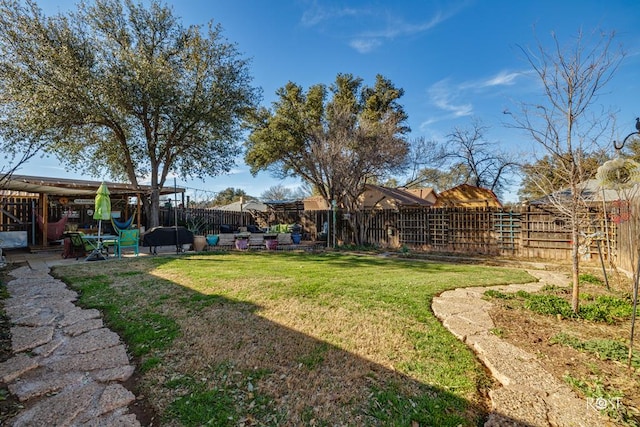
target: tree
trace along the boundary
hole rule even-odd
[[[236,189],[232,187],[228,187],[220,192],[216,194],[216,195],[212,202],[213,206],[222,206],[227,205],[234,202],[242,200],[244,201],[253,200],[254,198],[248,195],[244,190],[240,189]]]
[[[278,184],[267,189],[261,194],[260,199],[264,201],[275,200],[281,200],[302,199],[306,198],[310,194],[301,187],[293,189],[286,187],[281,184]]]
[[[533,200],[541,198],[562,188],[565,183],[555,172],[559,166],[554,163],[555,159],[548,155],[546,155],[541,158],[521,166],[522,179],[518,193],[521,200]],[[583,168],[587,177],[594,177],[599,166],[609,159],[606,150],[598,150],[587,155],[579,156],[583,158]]]
[[[20,169],[20,167],[42,150],[44,142],[36,140],[29,141],[27,140],[20,148],[18,151],[12,151],[12,147],[8,147],[4,154],[5,156],[4,160],[5,164],[0,167],[0,191],[4,188],[13,174]]]
[[[150,179],[152,191],[144,196],[149,228],[158,224],[159,190],[171,173],[183,178],[213,176],[229,171],[240,149],[238,144],[245,115],[256,107],[260,92],[250,85],[247,61],[239,57],[236,46],[223,39],[221,28],[210,23],[206,30],[198,26],[183,27],[173,15],[170,8],[152,0],[146,9],[130,0],[96,0],[93,4],[80,3],[75,13],[45,17],[33,0],[25,0],[25,6],[14,0],[0,0],[0,100],[1,104],[0,131],[7,147],[17,147],[25,141],[48,141],[46,151],[56,156],[69,167],[96,176],[108,175],[138,185],[141,179]]]
[[[420,170],[416,178],[406,185],[407,188],[424,187],[432,187],[436,192],[440,192],[449,189],[466,182],[468,174],[468,172],[463,164],[458,167],[454,167],[447,170],[443,170],[439,168],[424,168]]]
[[[518,164],[515,158],[497,147],[497,143],[488,141],[485,136],[488,129],[478,121],[474,121],[469,128],[456,127],[448,136],[443,151],[443,160],[449,163],[451,171],[460,171],[465,173],[464,182],[479,187],[489,189],[499,195],[508,183],[508,175],[517,168]]]
[[[489,141],[484,137],[489,127],[484,126],[480,121],[474,120],[469,128],[456,127],[447,137],[446,141],[438,142],[419,139],[414,143],[412,155],[412,162],[414,166],[414,174],[405,186],[412,187],[429,185],[437,191],[448,189],[460,184],[467,183],[475,186],[490,189],[499,195],[508,183],[508,179],[512,172],[516,170],[518,165],[516,160],[513,156],[498,148],[497,143]]]
[[[269,170],[278,177],[296,176],[313,186],[315,191],[328,202],[333,201],[349,212],[357,210],[357,201],[369,179],[382,179],[405,169],[409,146],[403,135],[410,130],[404,125],[407,117],[398,100],[403,94],[403,90],[397,88],[387,79],[378,75],[373,87],[363,85],[363,80],[348,74],[338,74],[336,80],[329,88],[321,84],[313,86],[305,93],[301,87],[291,82],[277,91],[278,99],[273,105],[273,112],[263,108],[252,120],[252,131],[246,143],[246,160],[254,174],[262,170]],[[357,225],[353,219],[350,224],[355,232]]]
[[[573,44],[563,48],[556,35],[552,34],[552,48],[548,50],[539,42],[536,51],[520,47],[543,89],[544,104],[522,104],[522,113],[514,117],[514,127],[524,130],[543,151],[548,158],[546,162],[551,167],[533,171],[532,177],[542,189],[549,182],[556,190],[569,189],[571,197],[559,199],[551,197],[550,201],[556,210],[568,219],[572,244],[572,310],[577,313],[579,306],[579,258],[580,230],[583,225],[584,201],[581,196],[580,183],[589,178],[592,171],[586,166],[592,153],[598,150],[600,139],[609,125],[607,113],[594,109],[599,93],[612,78],[624,54],[621,50],[611,48],[615,33],[597,33],[594,39],[587,38],[581,31]]]

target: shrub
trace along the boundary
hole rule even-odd
[[[632,312],[632,304],[627,300],[610,296],[602,295],[596,297],[592,303],[582,305],[579,310],[579,314],[583,319],[599,322],[605,322],[611,324],[629,318]]]
[[[569,303],[563,298],[553,295],[530,295],[525,302],[525,307],[539,314],[557,315],[561,315],[564,317],[573,317],[574,314]]]
[[[594,275],[589,273],[584,273],[586,274],[581,274],[579,277],[579,282],[582,283],[589,283],[597,285],[601,285],[603,282],[602,280]]]
[[[506,299],[510,299],[514,298],[513,294],[507,294],[503,292],[496,290],[490,289],[484,292],[484,296],[489,297],[487,298]]]

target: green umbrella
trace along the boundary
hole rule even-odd
[[[101,224],[102,220],[109,220],[111,217],[111,207],[110,194],[108,189],[104,182],[98,188],[95,198],[95,207],[93,215],[93,218],[99,220],[98,235],[98,244],[96,248],[87,258],[87,261],[105,260],[106,259],[102,252],[103,247],[100,239],[101,233]]]
[[[107,187],[103,181],[99,187],[96,194],[95,199],[95,208],[93,216],[93,219],[102,220],[111,220],[111,210],[110,193]]]

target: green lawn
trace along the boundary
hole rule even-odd
[[[109,325],[124,338],[142,373],[138,393],[145,395],[164,423],[187,425],[386,425],[409,426],[413,423],[442,426],[477,425],[485,411],[483,394],[490,380],[470,350],[445,330],[430,311],[432,296],[455,287],[529,282],[534,279],[521,270],[473,265],[438,263],[336,253],[316,254],[263,252],[229,253],[149,257],[59,267],[53,272],[81,292],[81,305],[102,309]]]

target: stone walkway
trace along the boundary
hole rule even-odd
[[[493,303],[481,298],[486,290],[493,289],[508,293],[514,293],[520,290],[531,292],[539,291],[544,285],[566,283],[566,277],[558,273],[533,269],[530,274],[538,278],[539,282],[519,285],[461,288],[444,292],[440,296],[433,299],[432,307],[435,314],[454,335],[471,347],[501,385],[501,387],[491,391],[492,412],[484,427],[512,426],[516,425],[545,427],[549,426],[566,427],[572,426],[597,427],[613,425],[610,421],[602,417],[584,399],[579,399],[569,387],[546,371],[535,356],[501,339],[490,331],[496,327],[488,313]]]
[[[100,314],[96,309],[84,310],[74,304],[77,294],[67,288],[64,283],[51,277],[48,268],[42,262],[42,268],[20,267],[10,273],[15,279],[6,284],[10,297],[5,302],[5,310],[13,325],[11,329],[14,356],[0,365],[0,380],[8,385],[9,391],[23,403],[24,409],[9,422],[10,426],[141,426],[136,416],[128,411],[128,405],[135,401],[135,396],[121,384],[133,374],[134,368],[129,362],[127,352],[118,335],[103,326]]]

